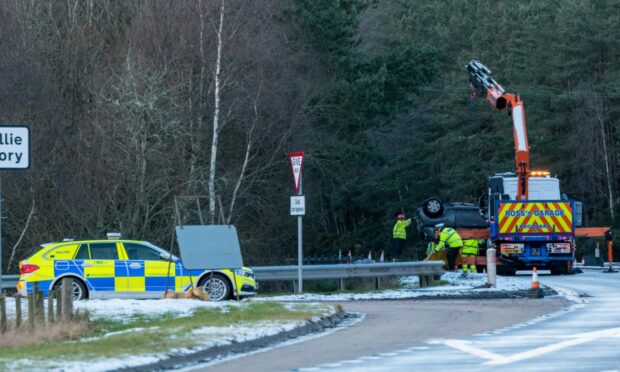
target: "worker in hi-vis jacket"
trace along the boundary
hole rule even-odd
[[[452,270],[457,271],[456,265],[456,259],[458,255],[460,249],[462,248],[463,244],[462,240],[459,234],[453,228],[447,227],[442,223],[435,225],[435,230],[439,232],[439,241],[435,248],[436,251],[439,251],[443,249],[447,249],[446,253],[448,264],[448,271]]]
[[[468,267],[470,273],[476,273],[475,259],[478,253],[479,245],[485,241],[481,239],[464,239],[463,242],[463,247],[461,251],[462,272],[466,274],[468,271]]]
[[[406,228],[413,222],[410,218],[406,220],[406,216],[402,213],[396,213],[395,216],[396,221],[393,227],[393,234],[391,256],[392,260],[394,260],[402,255],[407,237]]]

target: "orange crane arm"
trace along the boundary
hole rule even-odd
[[[503,87],[499,84],[490,76],[491,72],[489,69],[477,60],[472,60],[466,66],[470,76],[470,82],[475,91],[486,94],[486,98],[493,108],[500,110],[507,109],[509,114],[512,118],[513,124],[513,133],[515,149],[515,155],[516,169],[519,180],[519,185],[517,192],[517,200],[528,200],[528,181],[530,174],[529,146],[528,142],[525,117],[524,106],[522,102],[517,95],[506,93]]]

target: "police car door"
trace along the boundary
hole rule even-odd
[[[175,264],[162,257],[160,252],[152,248],[138,243],[122,242],[128,259],[127,263],[129,275],[129,283],[130,291],[135,292],[146,292],[147,296],[159,297],[165,291],[167,287],[173,291],[175,287]]]
[[[90,260],[84,260],[83,263],[85,278],[95,291],[100,292],[122,292],[127,290],[127,270],[124,262],[119,260],[118,246],[116,242],[89,242],[90,252]]]

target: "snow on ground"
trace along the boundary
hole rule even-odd
[[[75,308],[89,311],[91,318],[102,318],[118,320],[128,322],[136,316],[147,317],[156,317],[166,313],[178,316],[190,316],[194,310],[200,308],[218,309],[224,313],[234,306],[241,307],[250,305],[251,300],[220,302],[207,302],[196,300],[174,299],[145,300],[110,299],[108,300],[88,300],[73,303]],[[203,327],[193,330],[189,336],[197,341],[196,346],[190,349],[176,349],[167,352],[172,355],[187,354],[212,347],[237,343],[273,335],[300,327],[308,323],[304,320],[294,321],[269,320],[258,322],[243,322],[221,327]],[[72,360],[50,359],[45,361],[19,360],[6,364],[12,370],[22,369],[33,370],[76,371],[104,371],[153,363],[168,357],[164,354],[144,354],[140,355],[122,355],[117,358],[102,358],[94,360]],[[306,303],[302,304],[286,303],[285,308],[292,311],[312,311],[323,316],[328,316],[336,313],[336,307],[317,303]],[[153,332],[159,327],[137,327],[126,330],[107,333],[101,336],[85,338],[75,341],[67,342],[89,342],[129,332]],[[8,298],[7,305],[13,309],[12,316],[14,316],[15,303],[14,298]],[[318,316],[312,320],[318,320]]]
[[[202,327],[191,332],[191,337],[200,340],[199,344],[193,349],[179,349],[169,350],[170,354],[179,355],[188,354],[212,347],[221,346],[252,340],[273,335],[300,327],[306,324],[306,321],[263,321],[256,323],[239,324],[223,327]],[[68,371],[84,371],[93,372],[106,371],[154,363],[169,356],[162,354],[146,354],[144,355],[124,355],[117,358],[103,358],[85,361],[50,361],[59,364],[52,367],[46,365],[45,370]],[[14,364],[14,367],[24,367],[19,362]],[[39,363],[38,368],[42,368]]]
[[[190,316],[196,308],[206,308],[219,309],[223,312],[227,312],[230,307],[247,305],[248,301],[207,302],[195,299],[163,299],[149,300],[127,299],[96,299],[94,300],[76,301],[73,305],[75,310],[89,311],[91,319],[106,318],[112,320],[127,322],[138,316],[152,317],[162,315],[166,313],[172,313],[176,316]],[[7,316],[10,320],[15,317],[16,306],[14,297],[7,297]],[[26,299],[21,300],[22,317],[26,319],[28,312]],[[47,299],[44,299],[44,308],[47,309]]]
[[[469,294],[483,292],[499,292],[521,290],[529,288],[531,283],[517,277],[509,277],[497,276],[496,281],[496,286],[491,288],[486,288],[487,274],[469,273],[466,278],[461,277],[461,273],[448,272],[442,275],[441,280],[445,281],[449,284],[445,285],[423,288],[418,288],[419,284],[417,276],[407,277],[400,278],[402,289],[395,289],[375,291],[363,293],[312,294],[314,293],[257,297],[254,301],[341,301],[366,300],[401,299],[413,298],[423,296],[427,296],[451,294]]]

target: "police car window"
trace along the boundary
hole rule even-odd
[[[97,260],[118,260],[118,254],[117,250],[116,243],[94,243],[90,245],[90,250],[92,259]]]
[[[129,260],[161,260],[160,253],[157,251],[145,246],[139,244],[131,243],[124,243],[125,250],[127,254]]]
[[[75,257],[75,259],[90,259],[89,251],[88,248],[88,244],[82,244],[79,249]]]

